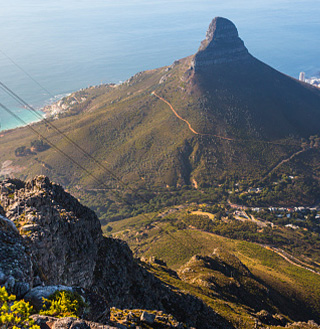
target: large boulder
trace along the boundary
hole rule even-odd
[[[24,297],[25,300],[29,302],[34,306],[37,311],[41,310],[43,306],[43,300],[48,298],[56,292],[59,291],[71,291],[72,293],[72,287],[70,287],[62,285],[58,285],[56,286],[39,286],[30,290]]]
[[[44,299],[48,299],[52,295],[58,291],[69,291],[73,293],[78,294],[82,299],[86,306],[80,311],[80,317],[86,320],[96,322],[102,323],[106,323],[109,321],[110,313],[110,309],[108,304],[102,297],[91,291],[83,288],[77,287],[72,287],[60,285],[55,286],[40,286],[30,290],[24,297],[25,300],[30,302],[38,312],[43,308]]]

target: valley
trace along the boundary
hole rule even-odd
[[[165,272],[163,263],[178,273],[180,280],[184,273],[183,269],[190,259],[194,259],[195,255],[202,257],[212,257],[212,255],[220,255],[219,262],[229,263],[233,256],[242,262],[256,278],[260,283],[264,282],[268,284],[269,289],[274,289],[269,298],[277,291],[281,294],[285,292],[286,297],[282,296],[282,307],[286,307],[285,299],[291,294],[297,294],[302,298],[301,292],[305,292],[305,298],[310,292],[315,293],[313,284],[320,282],[317,274],[309,270],[315,268],[319,272],[319,267],[313,267],[310,262],[313,257],[309,259],[309,263],[302,266],[301,260],[285,259],[278,248],[267,247],[259,243],[252,243],[247,237],[239,236],[234,239],[228,238],[228,233],[218,232],[214,234],[203,225],[217,220],[209,220],[207,216],[190,215],[188,210],[184,209],[161,218],[157,217],[152,220],[152,215],[149,221],[143,216],[116,222],[111,224],[112,229],[108,234],[128,242],[135,255],[151,266],[161,279],[173,285],[175,273]],[[192,287],[184,288],[192,291],[205,300],[228,319],[236,321],[238,312],[243,315],[248,311],[247,307],[253,307],[250,312],[254,312],[255,307],[259,308],[268,309],[268,305],[260,306],[250,303],[250,293],[241,294],[241,284],[236,288],[230,288],[230,294],[239,294],[243,297],[238,296],[239,300],[231,303],[219,298],[217,294],[218,289],[227,289],[228,284],[234,284],[233,278],[239,279],[236,274],[229,274],[229,280],[220,282],[219,272],[215,272],[207,277],[206,270],[201,268],[194,271],[189,270],[185,272],[192,276],[189,282]],[[313,278],[309,289],[306,279],[310,274]],[[293,279],[295,283],[295,292],[291,291],[289,287]],[[294,307],[289,297],[287,307],[292,311]],[[191,222],[187,217],[197,217],[199,225],[195,218]],[[296,233],[299,240],[301,241],[301,233]],[[298,293],[299,280],[302,290]],[[260,297],[264,302],[269,303],[266,299]],[[214,271],[222,271],[216,267]],[[241,232],[246,232],[243,226]],[[175,285],[182,285],[176,281]],[[293,235],[289,239],[294,240]],[[302,255],[299,251],[296,255]],[[246,302],[243,298],[249,298]],[[256,290],[255,295],[259,295]]]

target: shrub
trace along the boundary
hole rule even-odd
[[[17,296],[11,295],[10,296],[4,287],[0,287],[0,327],[8,329],[19,329],[17,328],[26,329],[40,329],[40,326],[34,325],[34,321],[29,316],[34,312],[33,307],[29,303],[23,300],[15,301],[16,297]]]
[[[21,156],[25,155],[26,146],[25,148],[25,146],[21,146],[15,149],[15,155],[17,156]]]
[[[31,147],[34,151],[38,151],[39,152],[44,151],[49,148],[49,145],[42,140],[35,140],[31,142]]]
[[[40,313],[42,315],[48,315],[60,318],[65,317],[79,317],[80,313],[82,312],[86,305],[79,294],[68,291],[58,291],[53,294],[47,299],[44,298],[43,301],[44,302],[43,309]]]

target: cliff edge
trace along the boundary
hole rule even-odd
[[[1,204],[8,219],[1,219],[0,233],[8,235],[6,240],[1,240],[1,249],[6,250],[11,245],[16,245],[16,253],[4,255],[0,263],[5,283],[11,276],[11,286],[7,285],[12,292],[16,292],[18,286],[25,285],[24,290],[19,296],[23,297],[31,288],[41,285],[54,285],[75,286],[87,289],[102,296],[112,306],[123,308],[131,308],[158,310],[173,314],[178,320],[199,328],[225,328],[232,327],[222,318],[197,298],[179,291],[174,291],[146,270],[134,259],[130,250],[126,243],[122,241],[103,237],[99,220],[93,211],[82,205],[59,185],[51,182],[44,176],[38,176],[27,183],[19,180],[6,180],[0,183]],[[15,255],[20,253],[22,258],[14,261]],[[7,262],[12,264],[11,268],[4,268]],[[15,267],[18,274],[14,275]],[[20,272],[28,274],[21,276]]]
[[[202,41],[199,50],[195,55],[192,64],[192,66],[196,72],[199,71],[208,69],[211,65],[226,63],[241,61],[246,61],[252,58],[244,44],[244,43],[240,38],[236,26],[228,19],[220,17],[215,17],[212,21],[207,31],[205,40]]]

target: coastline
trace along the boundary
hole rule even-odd
[[[80,89],[75,91],[69,92],[61,93],[45,101],[43,106],[40,106],[34,109],[41,115],[41,118],[35,119],[35,114],[30,110],[26,110],[28,114],[26,117],[20,116],[21,118],[27,124],[17,124],[1,129],[0,125],[0,138],[4,136],[4,134],[16,129],[25,127],[29,125],[33,125],[40,122],[44,119],[50,119],[55,120],[57,119],[76,106],[80,104],[85,102],[87,99],[86,95],[82,94],[85,90],[100,87],[103,85],[109,86],[113,86],[116,84],[110,83],[109,84],[95,85]],[[15,112],[20,112],[22,108],[17,108],[14,110],[11,108]]]
[[[72,94],[70,93],[63,93],[49,99],[49,100],[43,103],[45,104],[34,109],[42,117],[36,119],[36,115],[30,111],[26,110],[34,117],[29,116],[29,115],[24,117],[20,116],[23,121],[25,121],[25,124],[18,124],[20,123],[13,124],[9,124],[8,127],[4,125],[4,128],[0,127],[0,138],[4,136],[4,134],[16,129],[25,127],[29,125],[33,125],[40,122],[44,119],[48,118],[52,115],[53,111],[52,110],[60,106],[58,104],[65,98]],[[16,112],[16,110],[12,109],[14,112]]]
[[[45,113],[41,110],[35,110],[43,117],[40,119],[30,120],[30,121],[26,119],[22,118],[21,119],[27,124],[23,124],[9,125],[9,127],[4,126],[6,127],[3,130],[1,127],[0,132],[0,137],[3,137],[3,135],[11,131],[12,130],[28,126],[28,125],[32,125],[37,123],[43,120],[44,117],[45,119]]]

